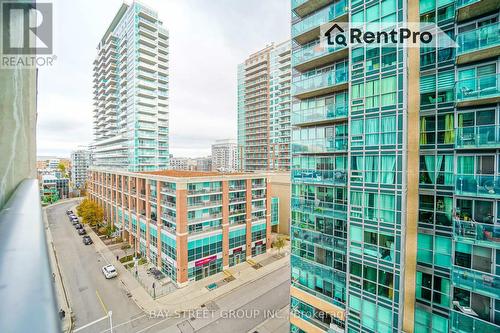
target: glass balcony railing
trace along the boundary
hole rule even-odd
[[[471,4],[476,3],[482,0],[456,0],[456,7],[457,9],[461,7],[467,6]]]
[[[312,213],[320,215],[324,215],[329,216],[336,218],[342,219],[346,219],[347,205],[342,203],[333,203],[315,200],[310,200],[296,197],[292,197],[291,202],[292,210],[297,211]]]
[[[487,75],[479,77],[459,80],[456,84],[455,90],[456,94],[456,101],[459,102],[472,101],[482,99],[492,98],[500,96],[500,74],[493,75]]]
[[[301,140],[298,142],[292,143],[292,153],[312,153],[310,154],[319,153],[342,152],[347,150],[348,140],[345,136],[340,138],[323,138],[308,140]]]
[[[308,109],[294,111],[291,118],[292,124],[300,124],[307,123],[318,122],[337,119],[347,117],[348,113],[348,109],[347,105],[339,105],[332,104]]]
[[[324,73],[317,74],[313,76],[305,77],[305,76],[293,81],[292,90],[292,95],[297,95],[312,91],[330,87],[341,84],[347,83],[348,77],[348,72],[347,68],[341,68],[343,69],[332,70],[328,72]]]
[[[346,0],[341,0],[336,2],[335,2],[321,10],[312,15],[306,17],[300,21],[292,25],[292,37],[294,38],[321,25],[331,21],[347,13]]]
[[[291,8],[292,10],[303,4],[309,0],[292,0],[291,3]]]
[[[315,43],[308,46],[304,46],[299,50],[293,52],[292,59],[292,67],[296,66],[298,65],[315,59],[341,50],[345,48],[344,46],[330,47],[321,47],[319,43]]]
[[[500,327],[492,323],[482,320],[478,318],[466,315],[465,314],[455,310],[451,310],[451,331],[457,333],[499,333]]]
[[[304,169],[294,169],[292,172],[292,180],[296,182],[314,183],[329,184],[337,184],[339,185],[346,184],[347,179],[346,170],[326,170]]]
[[[496,198],[500,198],[500,175],[467,175],[457,174],[455,177],[456,181],[455,188],[455,193],[458,195],[469,195],[483,197]]]
[[[457,41],[458,49],[457,53],[459,56],[463,54],[480,50],[495,46],[500,45],[500,23],[495,23],[489,25],[483,26],[474,30],[461,33],[457,35]]]
[[[461,241],[500,249],[500,225],[481,223],[473,221],[467,221],[456,219],[454,219],[454,239]]]
[[[500,146],[500,125],[486,125],[484,126],[477,126],[469,127],[457,128],[455,137],[456,139],[455,146],[458,148],[495,148]]]
[[[452,273],[452,278],[453,284],[463,289],[464,289],[494,298],[499,299],[500,297],[500,277],[492,274],[458,266],[453,266]]]

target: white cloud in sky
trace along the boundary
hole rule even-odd
[[[210,154],[210,144],[219,138],[236,138],[237,67],[247,56],[263,48],[272,42],[278,43],[290,38],[290,0],[172,0],[168,1],[152,0],[142,0],[144,4],[158,11],[159,17],[169,31],[170,43],[169,48],[170,152],[177,156],[201,156]],[[118,0],[53,0],[55,21],[54,43],[57,60],[54,68],[40,68],[38,102],[38,154],[69,156],[70,151],[78,146],[92,142],[92,65],[96,52],[96,46],[122,3]]]

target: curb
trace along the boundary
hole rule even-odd
[[[52,207],[58,203],[42,208],[42,215],[44,223],[46,238],[47,245],[49,248],[49,254],[51,261],[55,265],[54,270],[56,268],[59,279],[59,283],[55,282],[57,290],[58,289],[57,285],[60,285],[65,302],[69,313],[68,313],[67,317],[69,321],[69,326],[66,331],[63,329],[64,332],[72,332],[74,325],[73,313],[71,308],[68,294],[64,283],[63,274],[60,266],[55,247],[52,241],[52,234],[48,223],[48,219],[46,209]],[[69,201],[61,202],[62,203],[66,203]],[[53,272],[55,277],[56,272]]]

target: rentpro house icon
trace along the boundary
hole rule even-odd
[[[327,44],[330,45],[337,45],[335,44],[345,45],[345,37],[344,35],[345,31],[342,27],[335,23],[323,34],[325,35],[323,36],[327,38]]]
[[[28,1],[0,1],[1,7],[2,51],[4,55],[52,54],[53,50],[53,20],[52,3],[43,3]]]

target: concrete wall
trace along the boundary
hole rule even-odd
[[[0,209],[2,208],[20,181],[26,178],[36,178],[36,119],[37,73],[36,69],[6,69],[0,67]]]
[[[279,218],[278,233],[288,235],[290,234],[290,209],[291,193],[291,189],[290,172],[274,172],[268,174],[268,178],[270,183],[270,197],[279,197]]]

